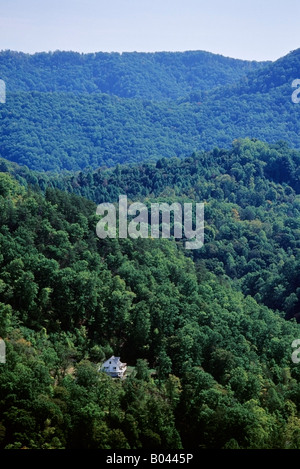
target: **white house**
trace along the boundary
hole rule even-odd
[[[109,376],[114,377],[123,378],[127,368],[127,364],[120,361],[120,357],[117,357],[113,356],[104,362],[100,368],[100,371],[102,371],[109,375]]]

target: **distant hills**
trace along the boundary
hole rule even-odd
[[[249,62],[224,57],[205,52],[165,53],[82,54],[71,52],[40,53],[32,55],[8,51],[0,52],[0,78],[5,80],[7,85],[7,103],[0,106],[0,156],[35,170],[78,170],[127,163],[157,160],[162,157],[189,156],[194,150],[207,150],[216,147],[229,148],[235,138],[257,138],[272,144],[282,139],[295,148],[300,148],[299,105],[292,103],[292,81],[300,76],[300,48],[274,62]]]
[[[0,449],[143,449],[157,451],[205,449],[299,449],[300,377],[298,341],[300,318],[300,105],[292,102],[292,81],[300,77],[300,49],[273,63],[247,63],[206,53],[122,54],[84,54],[62,53],[26,55],[8,51],[0,53],[0,77],[7,83],[7,100],[0,107],[0,333],[6,345],[6,364],[0,368]],[[205,203],[204,245],[200,249],[186,250],[185,240],[170,229],[170,239],[97,237],[97,203],[106,202],[117,204],[120,194],[127,194],[128,202],[141,201],[149,209],[153,203]],[[122,382],[98,374],[99,364],[114,353],[132,368],[132,373]]]
[[[1,78],[6,81],[9,92],[23,91],[87,93],[103,93],[118,96],[124,98],[138,98],[154,100],[177,99],[193,91],[207,90],[217,86],[222,86],[233,83],[251,71],[259,70],[266,62],[246,61],[229,58],[203,51],[140,53],[135,52],[125,53],[100,53],[82,54],[75,52],[61,52],[37,53],[32,55],[13,51],[1,51],[0,56],[0,70]]]

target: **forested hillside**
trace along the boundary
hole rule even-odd
[[[186,159],[161,159],[155,164],[121,167],[65,177],[34,173],[2,160],[0,179],[1,226],[0,231],[0,336],[4,338],[7,346],[7,361],[0,369],[0,443],[2,448],[132,448],[165,449],[176,448],[299,448],[299,365],[291,361],[292,342],[299,337],[299,327],[294,316],[299,310],[299,179],[294,169],[298,166],[300,154],[283,143],[271,146],[258,141],[237,140],[231,149],[197,153]],[[96,204],[105,201],[116,202],[119,194],[125,193],[132,201],[205,201],[205,246],[194,252],[184,249],[181,241],[172,239],[99,239],[96,235]],[[114,353],[132,368],[125,381],[114,380],[97,371],[99,364]]]
[[[7,51],[0,53],[0,77],[7,81],[7,103],[0,108],[0,156],[33,169],[50,171],[72,170],[146,161],[155,161],[163,157],[184,157],[199,149],[209,150],[215,147],[229,148],[234,138],[258,138],[272,144],[283,138],[291,147],[300,148],[299,106],[292,102],[292,81],[297,78],[300,67],[300,49],[273,63],[263,64],[239,61],[201,52],[148,54],[90,54],[62,53],[26,55]]]
[[[83,54],[68,52],[28,54],[0,51],[0,78],[6,82],[6,102],[0,105],[0,337],[6,344],[6,363],[0,362],[0,449],[209,449],[300,449],[300,365],[291,359],[294,340],[299,339],[300,307],[300,105],[292,102],[292,81],[300,77],[300,48],[275,62],[263,63],[240,61],[204,52],[166,53]],[[194,250],[186,250],[183,239],[120,239],[98,239],[96,206],[103,202],[118,203],[119,195],[127,195],[129,203],[139,201],[149,207],[152,202],[204,203],[204,247]],[[125,380],[114,379],[99,371],[99,366],[113,354],[129,365]]]
[[[179,98],[193,91],[205,90],[219,86],[233,83],[253,70],[258,70],[268,62],[245,61],[222,56],[203,51],[140,53],[98,53],[84,54],[60,51],[45,53],[27,54],[10,51],[0,51],[0,74],[2,79],[6,81],[10,93],[18,91],[93,93],[97,92],[127,98],[138,98],[156,101]]]
[[[300,268],[298,261],[299,238],[300,168],[300,152],[291,149],[283,142],[271,146],[256,140],[240,139],[234,142],[231,150],[214,149],[210,152],[196,152],[189,158],[182,160],[176,158],[159,160],[156,164],[151,163],[129,166],[118,166],[114,169],[102,169],[92,172],[82,172],[61,176],[31,172],[21,167],[14,166],[3,161],[0,167],[2,171],[12,172],[24,186],[36,186],[44,190],[48,187],[56,188],[83,196],[98,204],[104,202],[118,202],[119,195],[126,194],[130,200],[142,200],[149,204],[151,201],[164,200],[168,202],[191,200],[197,202],[206,201],[206,242],[203,248],[193,253],[195,259],[202,260],[209,269],[217,274],[225,274],[234,279],[245,294],[250,294],[270,307],[282,310],[289,319],[300,311],[300,298],[298,272]]]

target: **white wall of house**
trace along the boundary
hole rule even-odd
[[[123,377],[125,373],[127,368],[126,363],[122,363],[120,360],[120,357],[118,357],[112,356],[102,364],[101,369],[101,371],[103,371],[109,375],[113,377],[118,377],[122,378]]]

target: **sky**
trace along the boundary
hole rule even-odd
[[[45,51],[63,50],[85,52],[125,52],[135,51],[141,52],[203,50],[231,57],[249,60],[275,60],[300,47],[300,0],[105,0],[0,0],[0,50],[7,49],[31,53]]]

